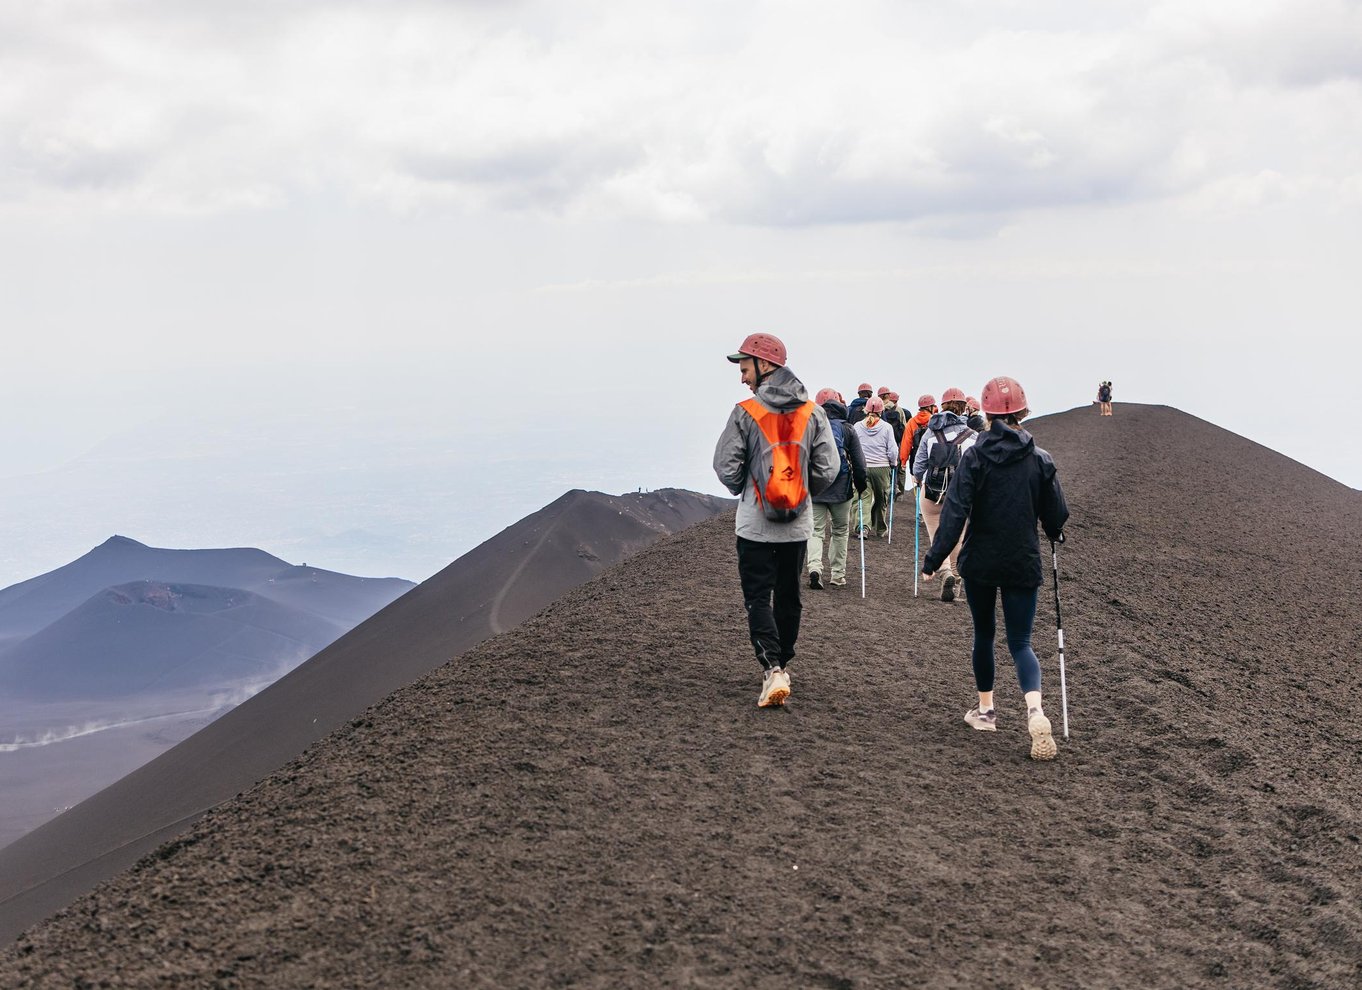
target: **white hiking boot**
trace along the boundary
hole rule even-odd
[[[1047,717],[1039,710],[1029,715],[1028,722],[1028,728],[1032,743],[1030,755],[1033,760],[1053,760],[1057,754],[1057,747],[1052,735],[1051,724]]]
[[[783,669],[774,667],[768,669],[764,675],[762,687],[757,704],[760,707],[782,706],[791,693],[789,675]]]
[[[945,576],[942,584],[941,597],[941,601],[946,602],[952,602],[956,599],[955,587],[957,579],[954,573],[948,572]]]

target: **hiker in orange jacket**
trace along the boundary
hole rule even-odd
[[[919,397],[917,414],[909,420],[900,445],[899,460],[901,468],[911,469],[913,458],[916,453],[919,435],[925,430],[933,414],[937,412],[936,400],[931,394],[924,394]]]
[[[715,449],[714,466],[718,478],[732,494],[740,496],[735,522],[739,573],[752,643],[764,676],[757,704],[761,707],[781,706],[792,692],[787,665],[794,655],[802,612],[801,591],[808,540],[813,533],[811,498],[835,482],[840,470],[840,454],[824,410],[810,401],[802,382],[786,367],[786,347],[774,335],[760,333],[749,335],[729,361],[740,365],[743,383],[754,393],[753,398],[735,406]],[[772,436],[790,437],[796,443],[773,446]]]

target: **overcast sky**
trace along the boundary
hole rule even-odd
[[[1170,403],[1283,451],[1357,488],[1362,466],[1316,411],[1348,409],[1357,377],[1362,186],[1362,5],[1331,0],[1179,0],[1169,3],[951,2],[409,2],[0,0],[0,434],[7,476],[50,469],[121,433],[190,414],[223,422],[363,405],[465,426],[492,445],[511,443],[508,423],[549,419],[567,426],[555,443],[618,447],[646,485],[707,484],[709,449],[741,388],[722,355],[753,329],[784,336],[794,368],[812,388],[870,380],[912,395],[957,384],[974,393],[994,373],[1021,378],[1039,412],[1088,403],[1100,378],[1115,380],[1117,400]]]

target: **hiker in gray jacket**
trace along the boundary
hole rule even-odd
[[[786,346],[771,334],[750,334],[729,361],[740,365],[743,383],[754,392],[753,398],[736,405],[715,449],[714,468],[721,483],[739,499],[736,520],[738,566],[753,647],[764,672],[758,707],[782,706],[792,691],[786,666],[794,655],[802,611],[800,592],[808,540],[812,533],[811,497],[826,489],[838,476],[841,460],[825,412],[809,400],[805,387],[786,366]],[[789,436],[794,442],[779,442]]]
[[[863,540],[868,532],[880,539],[887,534],[889,505],[894,493],[893,474],[897,464],[898,450],[892,425],[880,418],[884,411],[884,402],[878,398],[873,398],[866,403],[867,417],[852,427],[858,437],[865,460],[869,482],[869,491],[861,495],[859,507],[853,507],[853,512],[857,512],[864,530],[857,532]]]

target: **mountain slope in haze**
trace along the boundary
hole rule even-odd
[[[0,760],[0,848],[151,759],[276,679],[414,586],[404,580],[360,578],[287,562],[257,549],[169,550],[115,536],[70,564],[0,591]]]
[[[1029,762],[1023,708],[1010,663],[999,662],[999,732],[974,733],[960,719],[973,698],[968,609],[911,593],[912,539],[867,545],[868,599],[851,592],[809,592],[788,709],[756,710],[757,679],[737,584],[730,516],[663,541],[563,597],[542,614],[399,691],[20,940],[0,958],[0,983],[17,986],[214,981],[239,985],[458,986],[1194,986],[1347,987],[1362,979],[1358,793],[1362,793],[1362,726],[1321,712],[1361,688],[1355,645],[1362,630],[1362,496],[1295,463],[1171,409],[1118,404],[1112,419],[1084,410],[1036,420],[1031,429],[1056,458],[1073,513],[1061,559],[1072,734],[1053,763]],[[1036,635],[1052,720],[1060,720],[1047,587]],[[384,629],[373,619],[373,655],[400,658],[421,639],[419,629]]]
[[[675,489],[615,496],[574,490],[480,545],[266,689],[149,764],[0,851],[0,938],[9,938],[188,826],[199,814],[245,788],[381,698],[494,634],[528,617],[565,592],[668,533],[705,519],[729,506],[729,501]]]
[[[137,581],[201,585],[242,589],[350,626],[372,614],[377,600],[391,601],[412,587],[411,582],[393,578],[362,578],[289,563],[261,550],[250,548],[187,550],[156,548],[116,535],[73,562],[26,581],[0,589],[0,638],[31,636],[107,588]]]
[[[160,693],[200,689],[209,691],[279,675],[341,636],[347,626],[241,589],[143,581],[110,587],[0,655],[0,685],[12,698],[72,700],[137,699]]]

